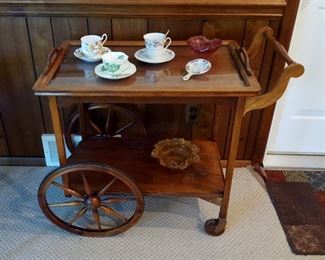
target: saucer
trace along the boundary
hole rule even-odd
[[[105,54],[106,53],[112,51],[109,48],[105,47],[103,47],[101,54],[93,57],[89,57],[82,52],[81,48],[76,49],[74,52],[74,56],[86,62],[96,62],[101,60],[101,56]]]
[[[171,60],[175,57],[175,53],[171,50],[166,48],[164,53],[161,57],[153,58],[149,58],[147,54],[147,52],[145,48],[139,50],[134,54],[135,58],[139,60],[147,63],[156,64],[167,62]]]
[[[120,73],[116,74],[114,73],[110,73],[103,69],[104,63],[101,63],[95,67],[95,74],[102,78],[115,80],[120,79],[126,78],[132,75],[136,72],[136,67],[134,64],[130,63],[129,62],[129,66]]]

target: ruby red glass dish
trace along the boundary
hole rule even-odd
[[[201,35],[197,35],[199,36],[194,36],[188,39],[187,42],[190,48],[197,52],[203,52],[214,51],[218,49],[221,45],[223,40],[216,38],[210,40],[207,38]]]

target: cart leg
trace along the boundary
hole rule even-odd
[[[49,104],[52,122],[57,148],[60,166],[62,166],[66,164],[66,157],[64,141],[59,111],[56,97],[52,96],[50,97],[49,98]],[[68,176],[63,176],[62,180],[64,185],[67,187],[69,186],[68,183]],[[65,192],[66,197],[70,197],[70,195]]]
[[[53,96],[49,97],[49,104],[52,122],[54,132],[56,141],[57,148],[59,159],[60,165],[62,166],[67,163],[66,162],[66,156],[64,142],[63,134],[61,124],[60,116],[56,97]]]
[[[236,158],[242,121],[245,103],[245,98],[238,98],[236,107],[235,116],[234,122],[231,135],[230,151],[227,163],[226,173],[225,180],[225,185],[223,197],[218,219],[211,219],[206,221],[205,225],[205,229],[208,234],[216,236],[223,234],[225,230],[228,207],[230,195],[231,188],[235,162]]]

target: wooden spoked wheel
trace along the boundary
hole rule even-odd
[[[56,225],[70,232],[85,236],[106,236],[118,234],[125,231],[134,225],[142,215],[144,210],[144,199],[140,190],[137,186],[124,172],[106,165],[86,163],[88,164],[82,164],[68,165],[55,170],[47,175],[40,185],[38,193],[38,199],[40,207],[47,218]],[[62,179],[69,177],[70,186],[63,184]],[[70,197],[64,195],[66,194],[70,195]]]
[[[118,137],[141,136],[146,136],[147,133],[142,120],[138,114],[122,106],[110,104],[90,104],[86,110],[86,120],[87,138],[98,137]],[[77,110],[76,112],[71,115],[65,127],[65,138],[66,144],[70,152],[75,151],[75,145],[72,138],[73,134],[80,134],[80,116]]]

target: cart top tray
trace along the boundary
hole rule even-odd
[[[109,80],[100,78],[94,72],[94,67],[100,63],[86,63],[75,58],[73,54],[74,50],[80,46],[80,41],[67,41],[62,43],[60,47],[52,52],[48,66],[35,84],[34,89],[37,95],[76,96],[103,96],[113,98],[126,99],[126,101],[131,101],[135,99],[139,101],[146,98],[156,98],[162,101],[169,98],[212,98],[222,96],[250,96],[257,95],[261,89],[259,83],[254,75],[247,75],[245,70],[239,68],[233,52],[230,47],[229,41],[224,41],[222,46],[217,51],[210,53],[196,53],[189,48],[185,42],[174,41],[170,48],[176,53],[176,57],[169,62],[161,64],[147,64],[137,60],[134,57],[134,53],[143,47],[143,42],[116,42],[112,41],[108,43],[108,47],[114,51],[123,51],[129,56],[129,60],[137,66],[137,72],[128,78],[120,80]],[[183,81],[182,77],[186,74],[185,67],[186,63],[191,60],[197,58],[204,58],[210,61],[212,65],[211,70],[204,75],[194,76],[188,81]]]

